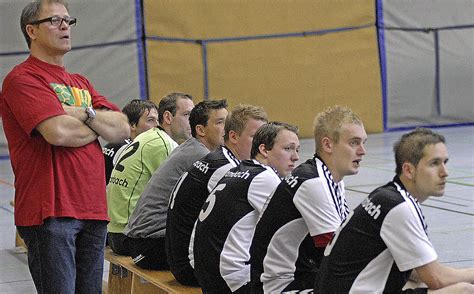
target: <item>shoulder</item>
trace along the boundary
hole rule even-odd
[[[134,142],[140,142],[140,144],[149,144],[155,146],[160,146],[171,145],[176,144],[167,133],[157,128],[153,128],[142,133],[135,138]]]
[[[3,82],[3,92],[6,92],[12,86],[14,90],[18,85],[26,84],[29,85],[33,82],[37,80],[37,75],[31,67],[25,62],[22,63],[16,66],[8,73]]]
[[[290,189],[295,191],[299,189],[301,185],[309,180],[318,180],[319,176],[316,165],[313,160],[309,160],[301,164],[294,169],[292,173],[284,178],[282,182],[281,186],[285,186]]]
[[[303,179],[308,179],[312,178],[319,177],[317,166],[316,162],[312,159],[310,159],[305,162],[302,163],[293,170],[292,174],[296,175]]]
[[[398,192],[396,186],[392,183],[394,182],[390,182],[385,185],[380,187],[379,187],[370,193],[368,197],[372,202],[376,202],[378,204],[384,204],[392,207],[404,202],[405,200],[402,195]]]
[[[280,178],[275,171],[271,167],[267,166],[262,166],[260,167],[256,167],[254,168],[255,172],[255,175],[252,180],[252,184],[255,186],[259,186],[263,188],[261,189],[273,191],[281,182]]]

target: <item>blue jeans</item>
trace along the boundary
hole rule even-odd
[[[47,218],[42,225],[32,226],[17,226],[18,231],[28,247],[28,264],[36,289],[40,293],[102,293],[102,282],[105,240],[107,228],[107,221],[85,220],[79,220],[71,218]]]

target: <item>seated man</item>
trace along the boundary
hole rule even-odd
[[[345,197],[343,177],[356,174],[365,151],[364,146],[367,136],[360,118],[347,107],[331,107],[317,115],[314,124],[314,135],[316,150],[314,157],[299,165],[292,173],[281,182],[266,207],[257,226],[250,250],[252,281],[252,293],[273,293],[307,291],[312,292],[315,280],[326,245],[349,212]]]
[[[170,269],[179,282],[186,285],[198,286],[188,255],[188,251],[191,234],[199,212],[212,189],[228,170],[240,163],[240,160],[250,159],[250,151],[253,137],[257,129],[267,121],[267,116],[262,107],[246,105],[240,105],[233,109],[232,113],[227,116],[225,127],[224,146],[208,154],[200,160],[195,162],[191,168],[181,176],[172,193],[167,215],[166,230],[166,252]]]
[[[122,112],[127,116],[130,128],[130,138],[118,143],[109,143],[105,145],[103,149],[105,164],[106,185],[108,183],[115,163],[124,148],[134,140],[136,136],[150,129],[158,126],[158,107],[152,101],[148,100],[133,99],[122,108]]]
[[[193,97],[187,94],[177,92],[173,92],[162,98],[159,103],[158,110],[158,119],[159,125],[166,133],[172,137],[174,141],[180,144],[191,137],[191,129],[189,121],[189,117],[194,105],[192,101]]]
[[[410,293],[426,293],[430,288],[430,293],[460,293],[464,291],[474,292],[474,268],[457,269],[440,264],[437,259],[437,255],[427,235],[427,228],[420,204],[429,197],[443,195],[448,174],[446,164],[448,160],[448,155],[444,137],[428,129],[420,128],[403,135],[394,146],[396,169],[396,175],[391,182],[375,190],[349,215],[325,250],[318,284],[320,293],[400,293],[412,273],[429,288],[411,290]]]
[[[194,267],[197,280],[205,293],[216,293],[245,292],[247,285],[250,280],[249,250],[256,224],[265,202],[281,181],[280,177],[286,176],[294,169],[295,163],[298,159],[299,142],[296,127],[283,123],[273,122],[261,126],[257,131],[252,141],[251,160],[242,161],[237,167],[230,169],[218,183],[207,199],[198,217],[190,244],[191,263]]]
[[[167,269],[168,265],[165,250],[165,233],[167,213],[170,195],[180,176],[190,168],[195,161],[201,158],[211,151],[215,150],[223,144],[225,119],[227,115],[227,100],[207,100],[199,103],[192,110],[189,118],[192,133],[192,137],[187,140],[179,146],[153,175],[143,191],[124,231],[128,238],[132,258],[136,265],[145,269]]]
[[[128,222],[142,191],[156,169],[161,165],[178,144],[172,138],[181,138],[183,134],[189,130],[189,120],[187,125],[181,122],[181,119],[171,120],[171,126],[176,125],[168,128],[169,134],[160,127],[149,130],[137,136],[133,142],[124,149],[114,166],[107,190],[108,213],[110,220],[108,227],[108,239],[111,249],[116,253],[122,255],[130,255],[129,245],[126,236],[122,233]],[[188,114],[194,106],[191,96],[183,94],[177,95],[174,93],[162,98],[171,103],[161,104],[158,110],[159,114],[167,112],[164,106],[168,108],[174,105],[174,110],[177,115],[188,118]]]

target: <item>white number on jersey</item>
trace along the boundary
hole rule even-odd
[[[207,207],[202,209],[199,215],[199,221],[203,221],[208,217],[211,212],[213,208],[215,203],[216,197],[215,193],[224,189],[226,185],[227,184],[219,184],[211,193],[206,200],[205,204],[206,203],[208,203]]]
[[[174,201],[177,193],[179,190],[181,185],[187,176],[188,174],[188,172],[185,172],[178,181],[178,182],[175,186],[171,195],[169,207],[171,209],[173,209],[174,205]]]

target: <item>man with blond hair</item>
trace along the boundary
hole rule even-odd
[[[364,146],[367,136],[361,119],[347,107],[334,106],[327,109],[316,116],[314,123],[314,135],[316,150],[314,157],[301,164],[288,176],[280,184],[267,204],[256,229],[250,251],[251,255],[252,283],[251,287],[252,293],[277,293],[297,291],[312,291],[314,283],[326,245],[349,212],[345,197],[343,178],[348,175],[357,174],[362,158],[366,152]]]

